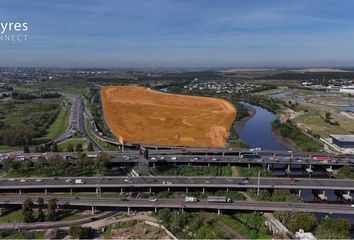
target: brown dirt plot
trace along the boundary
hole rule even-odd
[[[219,147],[225,146],[226,140],[229,134],[229,130],[236,116],[236,110],[231,103],[221,99],[173,94],[163,93],[140,87],[130,86],[110,86],[101,88],[101,95],[105,119],[112,132],[117,136],[123,136],[125,141],[135,143],[180,146]]]

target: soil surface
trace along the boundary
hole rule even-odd
[[[183,146],[210,147],[224,147],[229,134],[229,130],[236,116],[236,110],[232,104],[222,99],[163,93],[140,87],[130,86],[110,86],[101,88],[101,93],[105,119],[110,129],[118,138],[122,136],[125,141],[133,143],[154,144],[160,145]]]

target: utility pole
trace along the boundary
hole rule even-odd
[[[257,186],[257,199],[259,197],[260,191],[260,171],[258,171],[258,175]]]

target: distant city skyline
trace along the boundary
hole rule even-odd
[[[28,22],[28,39],[22,42],[0,41],[0,67],[15,66],[42,67],[219,67],[315,67],[323,66],[344,67],[354,67],[354,1],[348,0],[337,1],[331,0],[303,0],[295,1],[273,0],[268,1],[258,0],[251,1],[237,0],[133,0],[127,1],[107,0],[103,1],[93,0],[57,0],[53,1],[43,0],[28,1],[24,0],[5,0],[0,2],[0,22]]]

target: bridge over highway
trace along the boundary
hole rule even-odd
[[[269,212],[278,211],[291,211],[302,212],[325,213],[354,214],[354,208],[348,204],[329,204],[307,203],[292,203],[280,202],[258,201],[236,201],[228,203],[211,203],[204,199],[196,202],[185,202],[184,199],[159,199],[156,201],[151,201],[148,199],[128,199],[106,198],[57,198],[59,207],[88,207],[94,209],[99,208],[103,209],[122,208],[128,209],[128,212],[134,208],[147,209],[154,209],[155,211],[159,208],[189,209],[218,210],[218,211],[225,210],[259,211]],[[18,205],[23,203],[28,197],[8,197],[0,196],[0,205]],[[35,196],[33,200],[35,204],[39,196]],[[45,199],[46,203],[49,199]]]
[[[125,189],[131,191],[135,189],[138,190],[146,189],[151,192],[154,189],[161,189],[171,191],[185,189],[201,189],[205,192],[205,189],[248,189],[252,188],[271,189],[278,189],[299,190],[303,189],[318,190],[337,190],[354,191],[354,180],[330,179],[311,179],[301,178],[297,179],[277,178],[258,178],[222,177],[185,177],[163,176],[155,176],[153,177],[108,177],[100,178],[99,184],[102,191],[113,191],[117,192],[117,189],[124,191]],[[74,179],[60,178],[26,179],[21,180],[5,179],[0,179],[0,192],[11,192],[18,190],[29,192],[48,191],[54,191],[89,190],[96,189],[98,182],[94,176],[89,178],[80,178],[82,183],[75,183]]]

